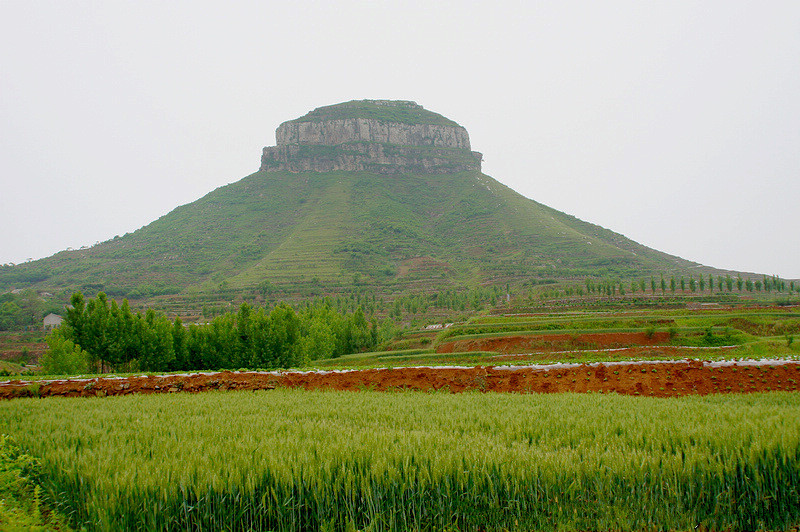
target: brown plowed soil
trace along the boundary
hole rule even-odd
[[[500,367],[446,368],[427,367],[338,371],[332,372],[223,372],[207,374],[144,376],[34,382],[14,381],[0,383],[0,398],[8,399],[27,396],[101,396],[140,393],[169,393],[217,390],[254,390],[284,388],[393,391],[398,390],[446,390],[453,392],[472,390],[499,392],[539,393],[590,392],[662,397],[670,397],[696,394],[758,392],[781,390],[797,392],[800,378],[800,362],[766,363],[760,365],[738,364],[719,365],[695,361],[604,364],[546,368],[536,367],[520,367],[509,369]]]
[[[33,341],[27,336],[23,334],[5,333],[0,334],[0,360],[12,361],[23,363],[36,363],[47,348],[47,344],[43,342],[37,342]]]
[[[627,333],[597,333],[575,334],[542,334],[464,339],[441,343],[436,349],[437,353],[467,352],[474,351],[491,351],[501,353],[519,353],[533,351],[575,349],[595,349],[618,348],[630,346],[643,346],[662,345],[668,343],[670,339],[669,332],[656,332],[649,334],[642,332],[631,332]]]

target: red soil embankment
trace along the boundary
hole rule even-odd
[[[699,361],[676,361],[672,362],[640,362],[588,365],[556,365],[552,367],[515,367],[433,368],[429,367],[313,372],[288,371],[271,373],[245,372],[227,372],[199,374],[65,380],[34,383],[19,381],[0,383],[0,398],[8,399],[27,396],[97,396],[154,393],[198,392],[213,390],[258,390],[282,387],[291,388],[345,390],[446,390],[457,392],[470,390],[531,393],[591,392],[664,397],[671,397],[697,394],[776,391],[798,391],[797,382],[800,378],[800,362],[774,362],[757,365],[745,363],[706,363]]]

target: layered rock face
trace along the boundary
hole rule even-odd
[[[277,146],[263,148],[261,170],[298,172],[309,171],[323,172],[339,170],[348,171],[369,171],[381,173],[435,173],[480,170],[482,155],[472,151],[466,129],[440,115],[426,110],[414,102],[377,100],[365,100],[345,103],[316,109],[304,117],[281,124],[276,131]]]
[[[376,119],[352,118],[350,119],[337,119],[321,122],[287,122],[280,125],[276,132],[277,145],[322,145],[331,146],[354,142],[362,142],[383,143],[407,146],[431,146],[471,150],[467,130],[460,126],[424,124],[410,124],[386,122]]]

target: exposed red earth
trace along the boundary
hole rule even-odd
[[[707,362],[696,360],[659,362],[622,362],[587,364],[560,364],[536,366],[423,367],[324,371],[229,372],[178,374],[158,376],[107,377],[45,381],[8,381],[0,383],[0,398],[8,399],[27,396],[99,396],[156,393],[198,392],[214,390],[258,390],[280,388],[395,391],[408,390],[463,392],[469,390],[528,393],[612,393],[643,396],[672,397],[697,394],[766,392],[780,390],[797,392],[800,379],[800,361],[763,361]]]
[[[661,345],[669,342],[670,337],[668,332],[654,332],[650,334],[643,332],[621,332],[615,333],[555,334],[538,334],[462,339],[441,343],[436,349],[436,353],[444,353],[478,351],[491,351],[501,353],[520,353],[524,352],[573,348],[578,349],[595,349]]]

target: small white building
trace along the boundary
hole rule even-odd
[[[51,330],[61,325],[63,321],[62,316],[53,313],[49,313],[43,320],[43,325],[45,330]]]

